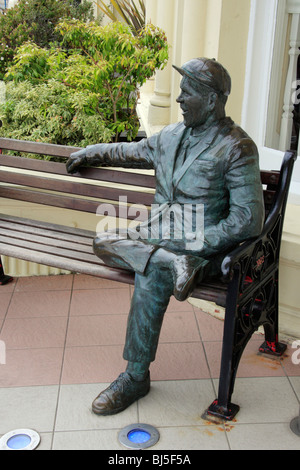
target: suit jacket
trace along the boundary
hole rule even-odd
[[[261,232],[264,216],[264,209],[257,148],[248,135],[229,118],[225,118],[215,123],[200,136],[190,136],[191,131],[181,123],[167,126],[160,133],[135,143],[100,144],[87,147],[87,165],[114,166],[155,170],[156,180],[156,190],[154,202],[160,206],[169,207],[173,205],[197,204],[204,206],[204,242],[195,253],[203,257],[212,257],[219,253],[225,252],[245,239],[256,236]],[[175,251],[187,251],[187,243],[190,239],[190,233],[188,240],[183,236],[183,240],[158,238],[150,241]],[[182,166],[176,167],[176,160],[185,147],[186,155]]]

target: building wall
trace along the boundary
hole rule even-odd
[[[154,86],[154,95],[151,99],[148,117],[148,124],[155,127],[172,122],[177,122],[180,118],[179,108],[176,102],[181,76],[172,68],[172,64],[181,65],[190,59],[197,57],[209,57],[220,61],[228,70],[231,76],[233,84],[233,90],[227,105],[227,112],[237,123],[241,123],[241,118],[243,97],[250,8],[251,0],[146,0],[148,20],[165,30],[170,46],[170,58],[168,66],[164,70],[157,73]]]

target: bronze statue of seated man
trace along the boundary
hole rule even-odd
[[[181,302],[190,295],[196,282],[200,282],[203,278],[220,274],[221,262],[227,252],[242,241],[260,234],[264,216],[263,202],[257,149],[250,137],[225,114],[225,105],[231,90],[231,79],[225,68],[214,59],[200,58],[190,60],[180,68],[174,66],[182,76],[180,96],[176,99],[182,110],[183,122],[167,126],[159,133],[139,142],[92,145],[71,155],[66,167],[71,174],[81,166],[115,166],[140,169],[154,169],[156,178],[155,209],[146,223],[142,223],[133,236],[129,229],[118,233],[98,234],[94,241],[94,253],[109,266],[126,268],[135,272],[135,287],[128,319],[126,338],[123,357],[128,363],[126,370],[105,390],[94,400],[92,408],[95,413],[103,415],[115,414],[125,409],[136,400],[146,395],[150,388],[149,366],[155,357],[164,314],[172,294]],[[164,232],[166,225],[161,226],[165,213],[170,227]],[[196,218],[198,208],[202,208],[201,217]],[[170,209],[174,216],[170,218]]]

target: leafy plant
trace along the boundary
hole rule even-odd
[[[92,94],[70,93],[63,84],[52,79],[45,83],[35,86],[27,81],[18,84],[8,83],[6,92],[7,96],[6,103],[0,106],[0,118],[3,123],[0,135],[11,138],[63,144],[83,146],[111,139],[111,134],[98,114],[91,115],[90,111],[95,103]]]
[[[111,0],[110,2],[120,16],[130,27],[132,31],[135,35],[139,33],[145,25],[146,9],[145,5],[144,0],[138,0],[138,4],[133,0]],[[98,2],[95,2],[102,12],[109,17],[112,21],[118,21],[117,16],[113,12],[106,4],[103,0],[98,0]]]
[[[9,9],[0,16],[0,79],[2,79],[7,69],[12,63],[14,55],[18,47],[27,41],[31,40],[41,47],[49,47],[50,43],[60,39],[59,35],[55,29],[58,23],[64,18],[76,18],[85,21],[89,21],[93,20],[93,2],[85,0],[79,5],[73,0],[20,0],[13,8]]]
[[[103,27],[93,22],[87,23],[75,20],[61,22],[57,28],[62,37],[62,47],[48,49],[40,47],[32,43],[26,43],[18,49],[14,64],[6,75],[6,80],[15,82],[13,86],[8,82],[6,103],[0,107],[0,118],[3,122],[0,134],[9,137],[64,144],[84,146],[98,142],[117,141],[122,131],[127,131],[127,138],[131,141],[137,134],[140,125],[135,111],[138,95],[138,87],[154,74],[155,70],[165,65],[168,58],[168,46],[164,32],[150,24],[145,26],[137,36],[133,36],[129,27],[122,23],[115,22]]]

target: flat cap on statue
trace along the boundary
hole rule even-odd
[[[218,62],[214,59],[202,58],[197,58],[191,60],[187,62],[181,67],[173,66],[181,75],[186,76],[200,84],[204,86],[212,89],[219,94],[227,96],[231,93],[231,79],[229,74],[225,68]]]

